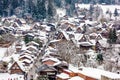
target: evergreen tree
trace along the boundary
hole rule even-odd
[[[117,37],[116,33],[116,29],[114,28],[115,29],[110,29],[108,40],[108,41],[111,45],[111,43],[116,43]]]
[[[97,54],[97,58],[96,59],[99,63],[100,65],[103,61],[103,55],[101,54]]]
[[[76,0],[65,0],[66,6],[66,12],[68,16],[74,16],[75,10],[75,4]]]
[[[56,13],[56,11],[54,5],[54,1],[52,0],[48,0],[48,12],[47,10],[48,14],[47,12],[48,16],[49,20],[50,19],[54,17]]]
[[[115,8],[114,13],[115,18],[117,16],[119,16],[117,8]]]
[[[89,11],[91,18],[94,10],[94,8],[93,4],[91,4],[89,10]]]
[[[108,41],[111,45],[112,41],[112,29],[110,29],[108,37]]]
[[[34,7],[34,8],[32,12],[33,13],[33,17],[34,17],[39,20],[41,19],[45,19],[46,18],[46,14],[45,1],[43,0],[37,0],[37,5],[32,7]]]
[[[0,0],[0,15],[3,16],[3,8],[4,10],[3,5],[3,0]]]
[[[61,8],[62,7],[61,4],[62,4],[61,0],[54,0],[56,6]]]
[[[115,43],[116,43],[117,37],[116,33],[116,29],[114,27],[112,37],[112,42]]]

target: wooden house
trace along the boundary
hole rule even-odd
[[[55,63],[60,62],[57,58],[46,58],[42,60],[42,63],[48,65],[53,66]]]
[[[82,31],[82,27],[77,27],[76,29],[76,33],[82,33],[83,29]]]
[[[0,73],[4,73],[7,72],[7,65],[9,65],[5,62],[4,61],[0,61]]]
[[[81,39],[80,37],[78,41],[80,42],[84,42],[88,41],[88,40],[87,36],[83,34],[82,36],[81,34]]]
[[[66,40],[70,40],[69,35],[64,31],[60,31],[59,33],[58,31],[57,38],[57,39]]]
[[[33,24],[33,28],[36,29],[38,29],[42,30],[43,29],[40,23],[38,22],[37,22]]]
[[[19,25],[26,24],[26,21],[23,19],[15,19],[14,23],[15,22],[17,22]]]
[[[47,76],[49,80],[56,80],[56,77],[57,71],[54,67],[46,65],[47,64],[44,64],[38,68],[37,71],[38,75],[41,76]]]
[[[9,25],[11,24],[9,19],[5,18],[7,19],[5,19],[2,21],[3,25],[7,26],[11,26]]]
[[[16,22],[14,22],[10,25],[15,28],[17,28],[21,26]]]
[[[98,34],[96,33],[92,33],[89,35],[90,41],[91,39],[94,40],[97,38]]]
[[[70,27],[69,27],[65,30],[68,31],[72,31],[74,30]]]
[[[28,46],[36,46],[38,49],[39,45],[39,44],[33,41],[30,42],[25,45]]]
[[[108,44],[107,40],[99,40],[97,41],[96,42],[95,46],[96,50],[95,48],[96,51],[101,50],[107,51],[105,50],[109,48],[109,44]]]
[[[63,69],[68,69],[68,64],[66,62],[62,61],[61,62],[54,64],[55,69],[57,69],[58,73],[64,72],[63,71]]]
[[[10,74],[24,74],[25,70],[23,65],[21,64],[23,63],[18,62],[14,62],[10,68],[9,67]]]

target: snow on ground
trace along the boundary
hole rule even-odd
[[[109,9],[113,14],[116,7],[120,13],[120,5],[102,5],[98,4],[95,6],[99,6],[103,9],[103,13],[107,13],[105,12]],[[79,6],[78,4],[79,8],[84,9],[84,8],[89,9],[90,8],[90,4],[79,4]]]
[[[12,74],[4,73],[0,73],[0,80],[24,80],[24,76],[22,75]]]
[[[71,79],[68,80],[84,80],[84,79],[78,76],[74,76],[76,77],[72,77]]]
[[[60,16],[58,17],[62,17],[66,14],[66,10],[64,9],[57,8],[59,9],[56,10],[58,15]]]
[[[4,57],[7,50],[7,48],[0,48],[0,60]]]
[[[62,73],[58,75],[56,76],[63,79],[68,79],[69,77],[69,75],[65,73]]]

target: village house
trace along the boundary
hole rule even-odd
[[[56,58],[55,58],[49,57],[51,58],[46,58],[42,60],[42,63],[47,65],[52,66],[56,63],[61,62]]]
[[[37,71],[38,75],[42,78],[44,76],[45,76],[50,80],[56,80],[56,77],[57,71],[54,67],[44,64],[38,68]]]
[[[14,62],[9,69],[11,74],[16,74],[14,73],[20,74],[24,74],[25,73],[25,69],[22,63],[21,63],[17,61],[18,62]]]

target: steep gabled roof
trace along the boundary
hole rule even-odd
[[[37,73],[43,71],[57,71],[54,67],[46,65],[47,64],[44,64],[37,69]]]
[[[10,71],[15,64],[24,72],[25,71],[25,67],[23,65],[20,61],[15,61],[9,68]]]

